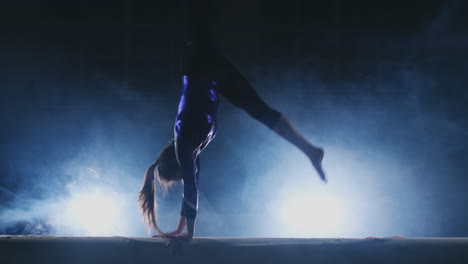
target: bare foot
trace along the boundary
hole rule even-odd
[[[324,155],[324,151],[323,149],[311,146],[310,151],[308,151],[307,155],[309,158],[312,164],[321,178],[326,184],[327,180],[327,179],[325,174],[322,168],[322,163]]]

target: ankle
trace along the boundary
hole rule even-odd
[[[323,149],[319,147],[315,146],[311,144],[309,144],[304,152],[305,152],[309,155],[314,155],[312,156],[321,155],[323,153]]]

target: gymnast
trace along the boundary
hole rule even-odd
[[[189,1],[189,32],[190,40],[184,47],[182,63],[182,92],[180,98],[174,126],[174,137],[169,143],[159,154],[155,162],[149,166],[144,176],[143,185],[138,197],[139,207],[148,227],[153,228],[158,234],[153,237],[161,237],[186,241],[190,241],[195,234],[195,221],[198,209],[199,191],[200,154],[215,137],[217,128],[217,113],[220,94],[235,106],[246,111],[251,116],[300,149],[308,158],[322,180],[326,183],[327,179],[321,165],[324,155],[324,150],[312,144],[304,137],[287,117],[265,103],[246,79],[230,62],[217,51],[212,43],[207,24],[207,13],[208,7],[204,1]],[[181,212],[176,230],[168,233],[162,232],[156,222],[156,205],[155,190],[156,179],[165,190],[173,183],[183,181],[183,195]]]

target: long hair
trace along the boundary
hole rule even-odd
[[[152,226],[159,234],[163,234],[163,233],[157,224],[156,214],[157,212],[157,204],[155,196],[156,185],[155,176],[155,169],[157,165],[157,161],[149,167],[145,173],[143,181],[143,185],[139,193],[138,198],[139,207],[143,217],[145,224],[147,228],[147,232],[150,233]]]
[[[157,224],[157,203],[155,194],[156,190],[156,183],[158,181],[164,196],[171,185],[180,180],[177,170],[180,168],[176,158],[175,151],[174,140],[171,140],[168,145],[159,154],[155,163],[148,168],[144,176],[141,190],[138,196],[138,204],[149,234],[153,227],[159,234],[163,234]]]

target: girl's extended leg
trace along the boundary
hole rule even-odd
[[[324,172],[321,165],[324,156],[324,152],[322,148],[317,147],[312,144],[306,139],[286,116],[282,115],[273,128],[275,132],[293,144],[305,153],[308,157],[321,178],[326,182],[327,180]]]
[[[254,118],[267,126],[279,135],[300,149],[310,160],[312,164],[317,171],[322,180],[327,181],[326,177],[321,165],[324,155],[323,149],[315,146],[308,141],[285,115],[270,107],[261,99],[247,80],[236,70],[232,66],[231,72],[228,76],[219,82],[220,91],[231,103],[240,108],[243,109]]]

